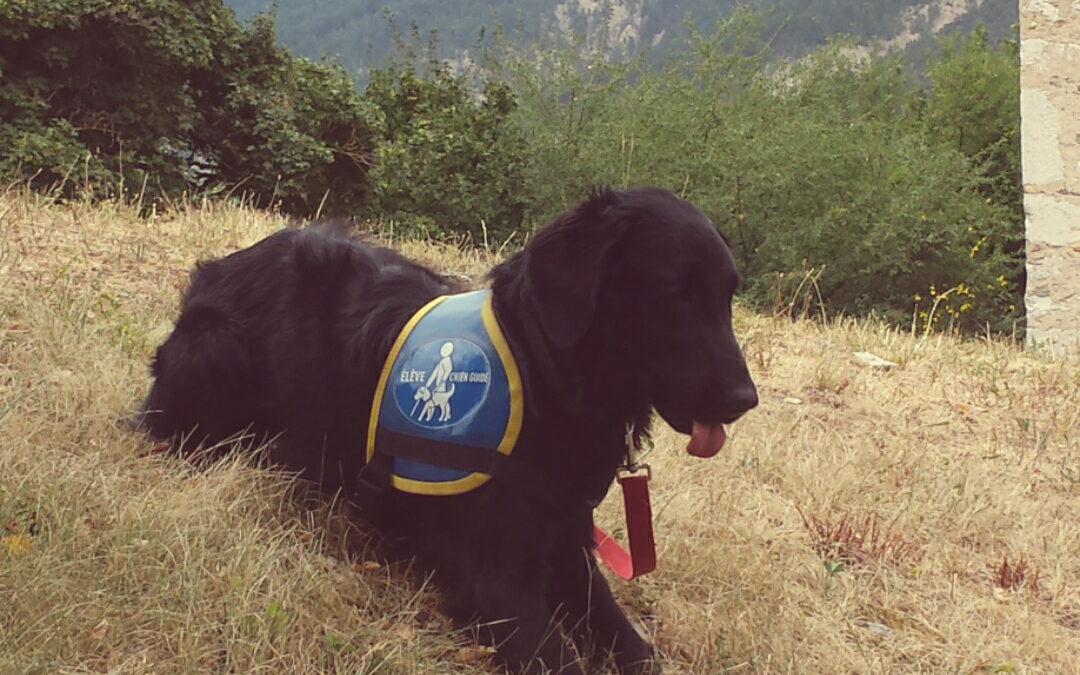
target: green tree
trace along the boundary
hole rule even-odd
[[[999,244],[1002,232],[1015,232],[1020,221],[1009,206],[985,199],[986,174],[977,160],[923,123],[922,108],[926,95],[898,56],[855,58],[841,43],[814,52],[783,78],[773,78],[769,124],[749,154],[770,170],[750,170],[743,182],[742,206],[752,252],[739,251],[750,263],[748,289],[761,303],[801,283],[808,269],[818,269],[817,288],[830,310],[863,315],[873,313],[898,323],[910,322],[917,303],[923,308],[950,288],[954,290],[938,313],[960,329],[1008,331],[1020,316],[1017,288],[1007,281],[1017,272],[1017,259]],[[767,181],[750,180],[755,174]]]
[[[0,130],[0,173],[7,181],[22,177],[35,187],[61,187],[64,191],[87,190],[99,196],[146,188],[152,194],[241,189],[258,205],[276,205],[290,212],[311,213],[323,203],[336,211],[355,208],[364,201],[370,142],[361,104],[342,68],[295,59],[275,44],[271,17],[261,17],[245,30],[220,0],[148,0],[138,3],[97,0],[4,0],[0,2]]]
[[[447,66],[431,61],[419,68],[409,60],[373,71],[364,93],[376,142],[375,164],[370,174],[374,195],[372,217],[391,219],[411,233],[431,235],[466,234],[475,242],[502,243],[522,226],[527,200],[523,171],[524,140],[507,121],[517,105],[516,97],[506,85],[490,78],[477,82],[467,74],[452,74]]]
[[[925,65],[927,84],[911,98],[911,118],[936,145],[962,154],[967,160],[962,172],[970,194],[978,194],[993,212],[1007,214],[972,224],[975,240],[969,243],[971,257],[978,261],[993,261],[994,278],[964,289],[963,299],[979,305],[996,307],[999,317],[984,317],[983,322],[997,328],[1008,329],[1011,322],[1020,318],[1025,285],[1023,190],[1020,166],[1019,61],[1018,42],[1015,37],[993,44],[987,27],[977,22],[973,28],[938,37],[934,49],[926,50]]]
[[[927,70],[930,83],[921,112],[926,131],[967,156],[982,182],[978,190],[986,198],[1011,210],[1017,223],[1023,223],[1023,187],[1020,166],[1019,63],[1018,39],[1005,40],[996,45],[992,44],[986,26],[979,25],[968,34],[946,36],[938,40],[940,55],[929,59]],[[994,234],[996,244],[1017,256],[1022,251],[1024,238],[1023,228],[1015,227]]]
[[[529,142],[528,186],[534,211],[559,210],[594,184],[664,186],[699,204],[729,238],[744,277],[744,298],[759,307],[772,308],[778,295],[787,302],[811,270],[817,275],[812,301],[822,300],[830,313],[873,314],[908,325],[919,301],[924,310],[933,290],[940,295],[955,288],[938,313],[963,329],[1009,330],[1020,314],[1017,290],[1009,281],[1018,261],[994,242],[997,233],[1017,231],[1016,213],[982,194],[988,172],[944,136],[930,131],[921,116],[926,95],[899,56],[856,59],[844,44],[832,44],[789,66],[769,65],[769,45],[759,41],[761,16],[744,11],[693,37],[682,51],[670,52],[659,69],[644,61],[620,62],[576,45],[512,61],[503,74],[522,101],[514,119]]]

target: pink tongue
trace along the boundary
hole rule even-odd
[[[698,457],[711,457],[717,454],[725,443],[726,435],[722,424],[706,425],[694,421],[691,436],[687,446],[688,453]]]

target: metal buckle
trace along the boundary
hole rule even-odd
[[[360,469],[356,476],[357,486],[376,494],[383,492],[391,483],[391,476],[392,458],[377,453]]]
[[[616,477],[620,482],[625,479],[638,475],[644,472],[647,480],[652,480],[651,469],[649,463],[634,462],[634,463],[618,467],[616,473]]]
[[[634,460],[638,449],[634,437],[635,428],[632,422],[626,423],[625,438],[626,462],[617,468],[616,477],[620,481],[645,471],[647,480],[651,480],[651,467],[646,463],[641,462]]]

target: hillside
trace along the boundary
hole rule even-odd
[[[733,426],[723,453],[707,461],[686,456],[686,439],[661,426],[650,456],[660,569],[638,581],[614,584],[619,597],[657,644],[666,673],[1070,673],[1080,669],[1080,356],[1055,361],[1006,341],[916,335],[872,322],[793,320],[736,311],[736,329],[761,394],[761,405]],[[376,540],[343,504],[316,499],[288,477],[235,460],[201,472],[162,454],[161,447],[117,423],[145,394],[152,348],[167,334],[192,263],[254,242],[285,224],[281,217],[211,202],[182,204],[141,219],[132,205],[45,204],[42,198],[10,190],[0,193],[0,623],[0,672],[266,673],[494,673],[484,652],[451,627],[407,561],[388,561]],[[403,243],[407,253],[441,269],[479,278],[496,256],[439,245]],[[618,495],[612,493],[600,510],[603,525],[619,530]],[[854,351],[870,351],[897,364],[886,371],[853,360]]]
[[[325,0],[314,5],[308,0],[226,0],[243,20],[276,6],[279,39],[299,54],[318,59],[325,55],[338,55],[348,69],[362,76],[367,69],[384,64],[395,49],[394,27],[408,38],[409,28],[414,23],[423,39],[437,30],[441,56],[456,59],[476,47],[484,27],[502,26],[515,43],[549,39],[554,35],[595,34],[606,25],[610,42],[633,51],[646,47],[663,52],[685,35],[684,20],[689,16],[698,26],[709,27],[732,11],[738,0],[619,0],[609,3],[598,0],[502,0],[498,3],[469,0],[455,3],[403,0],[390,4],[376,0]],[[901,47],[917,41],[920,49],[929,48],[931,34],[952,28],[969,30],[979,21],[988,26],[993,39],[1007,38],[1018,17],[1017,3],[1006,0],[898,0],[892,3],[875,0],[757,0],[751,4],[765,12],[763,34],[779,33],[774,46],[779,56],[799,56],[837,34],[851,35],[866,43],[891,41]]]

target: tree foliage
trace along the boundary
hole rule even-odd
[[[659,69],[642,61],[628,64],[574,48],[543,53],[539,73],[528,57],[510,61],[503,76],[522,98],[516,119],[530,146],[528,181],[534,213],[562,208],[588,184],[660,184],[702,206],[730,239],[745,279],[744,298],[761,307],[791,302],[795,293],[834,312],[873,314],[901,323],[933,320],[917,314],[938,299],[938,315],[965,330],[1010,330],[1021,314],[1023,273],[1019,177],[1011,171],[1018,153],[1012,133],[1018,121],[1018,93],[1004,82],[1019,73],[1015,49],[1009,42],[994,48],[977,34],[942,52],[925,86],[906,69],[900,56],[860,58],[843,43],[832,44],[787,67],[769,66],[768,46],[759,42],[761,15],[741,10],[704,33],[695,31],[684,52],[670,55]]]
[[[295,58],[275,44],[272,20],[263,16],[244,29],[220,0],[120,2],[100,0],[7,0],[0,3],[0,142],[6,149],[0,160],[0,174],[9,177],[20,175],[39,186],[88,189],[97,195],[146,189],[157,195],[242,188],[257,205],[274,204],[292,212],[311,213],[326,196],[334,208],[355,207],[363,201],[370,140],[360,101],[343,69]]]
[[[950,35],[939,39],[940,56],[930,59],[927,69],[930,85],[925,95],[925,107],[922,112],[926,130],[964,154],[982,174],[985,184],[980,190],[988,199],[1012,209],[1018,216],[1022,216],[1022,184],[1020,165],[1018,42],[1014,39],[993,44],[985,27],[977,25],[970,33]]]
[[[490,79],[480,84],[479,96],[468,76],[452,74],[444,64],[430,63],[424,70],[405,63],[373,71],[363,96],[371,108],[377,151],[370,177],[375,196],[373,216],[393,220],[411,234],[445,235],[454,233],[471,237],[474,242],[501,242],[522,227],[525,207],[521,158],[526,154],[523,139],[507,122],[517,104],[516,98],[506,85]]]

